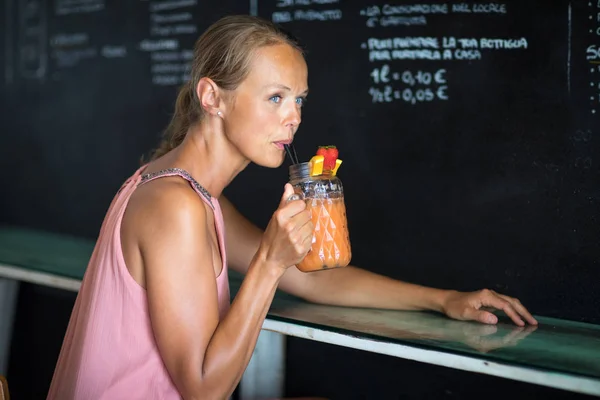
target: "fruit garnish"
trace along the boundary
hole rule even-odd
[[[322,155],[316,155],[311,158],[311,159],[309,163],[309,170],[310,176],[314,176],[321,175],[323,171],[324,160],[324,156]]]
[[[331,174],[334,176],[337,174],[337,170],[338,170],[342,162],[342,160],[340,159],[336,159],[335,166],[333,169]]]
[[[327,146],[319,146],[316,154],[324,156],[323,169],[327,171],[331,171],[335,168],[338,155],[338,149],[332,145]]]

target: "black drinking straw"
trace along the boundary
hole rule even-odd
[[[298,162],[297,156],[296,153],[295,148],[292,147],[292,150],[290,150],[290,145],[286,144],[284,144],[284,147],[289,158],[292,164],[297,164]],[[293,150],[293,154],[292,152]]]
[[[299,162],[298,157],[294,146],[292,145],[294,144],[291,144],[291,148],[293,152],[295,161],[296,164],[300,163]]]

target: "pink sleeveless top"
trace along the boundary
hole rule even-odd
[[[221,320],[229,309],[230,299],[224,237],[224,223],[218,200],[213,197],[185,171],[180,169],[169,169],[141,176],[144,166],[125,182],[113,200],[105,218],[94,250],[84,276],[70,319],[47,398],[55,400],[181,399],[160,356],[150,323],[146,292],[130,275],[123,258],[120,236],[121,221],[131,195],[139,185],[163,176],[178,175],[187,180],[203,201],[209,204],[214,212],[216,229],[223,263],[221,274],[217,277],[219,310]]]

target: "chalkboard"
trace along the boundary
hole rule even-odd
[[[307,51],[310,93],[295,143],[300,157],[308,160],[319,144],[336,144],[344,161],[339,173],[345,189],[354,264],[399,279],[438,287],[471,290],[486,287],[521,298],[536,314],[600,322],[600,298],[595,294],[600,275],[598,156],[600,148],[597,128],[600,109],[600,5],[596,1],[412,2],[318,0],[220,1],[217,5],[191,0],[109,2],[101,0],[6,1],[4,35],[4,101],[0,158],[10,172],[0,177],[2,192],[0,221],[93,237],[97,235],[104,213],[121,182],[138,166],[140,157],[156,146],[172,110],[178,84],[184,81],[193,43],[203,29],[223,14],[252,13],[274,21],[298,37]],[[286,165],[274,171],[250,165],[225,192],[252,221],[264,227],[277,204],[287,175]]]
[[[2,211],[2,220],[87,236],[95,237],[110,201],[123,180],[137,168],[141,156],[157,145],[161,133],[168,122],[178,87],[187,77],[186,67],[191,57],[194,43],[202,31],[218,18],[228,13],[248,13],[248,4],[227,0],[208,6],[196,0],[134,1],[113,2],[101,0],[57,0],[49,2],[38,0],[7,1],[8,12],[5,40],[11,46],[6,50],[7,116],[9,120],[2,128],[10,144],[1,148],[0,155],[18,170],[23,179],[1,178],[9,197]]]
[[[310,94],[296,142],[300,152],[307,160],[317,144],[338,144],[343,162],[339,175],[345,185],[350,232],[355,263],[386,275],[439,287],[471,290],[486,287],[517,296],[537,313],[600,321],[599,302],[595,286],[600,274],[598,159],[600,148],[597,129],[600,110],[600,76],[598,46],[600,4],[584,2],[409,2],[280,1],[258,6],[259,15],[276,21],[296,34],[307,47]],[[250,181],[268,181],[260,198],[242,201],[245,211],[252,216],[262,202],[261,222],[265,221],[277,198],[286,171],[272,171],[272,179],[259,169],[243,181],[235,182],[231,190],[240,197],[248,193]]]

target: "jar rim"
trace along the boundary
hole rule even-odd
[[[333,177],[338,178],[333,174],[331,170],[324,170],[321,174],[312,176],[310,175],[310,171],[309,162],[304,162],[290,165],[288,169],[289,179],[290,181],[309,178],[315,179],[324,178],[329,178]]]

